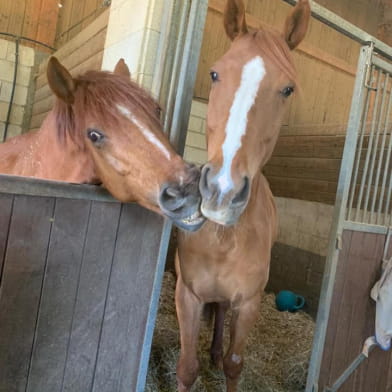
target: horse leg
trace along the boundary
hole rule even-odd
[[[230,327],[230,343],[229,348],[224,358],[223,364],[226,381],[227,392],[236,392],[238,382],[243,366],[243,352],[246,344],[246,340],[250,331],[254,325],[257,319],[260,300],[260,295],[257,295],[241,304],[233,309],[233,314]]]
[[[177,365],[177,383],[179,392],[189,392],[197,377],[199,369],[199,362],[197,356],[197,346],[199,334],[202,305],[195,295],[185,286],[180,275],[177,280],[176,291],[176,307],[180,333],[181,350],[179,359]]]
[[[213,338],[210,351],[211,360],[216,367],[222,369],[223,367],[223,343],[224,321],[226,312],[228,308],[229,304],[230,303],[226,302],[221,303],[213,303],[214,309],[214,313],[215,313]]]

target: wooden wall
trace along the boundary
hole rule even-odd
[[[0,32],[4,32],[22,36],[39,41],[53,47],[55,39],[58,13],[59,9],[58,4],[59,1],[39,0],[0,0]],[[46,51],[42,46],[38,47],[41,50]]]
[[[54,54],[65,67],[70,71],[74,77],[88,70],[99,70],[101,67],[109,13],[109,9],[102,13],[90,24],[82,31],[75,36],[58,50]],[[43,120],[52,107],[54,98],[47,83],[46,72],[46,62],[40,65],[36,83],[36,87],[34,99],[30,129],[36,129],[40,127]]]
[[[59,48],[74,37],[86,27],[103,12],[104,12],[110,2],[102,0],[87,0],[83,1],[79,0],[59,0],[62,6],[59,11],[58,21],[55,42],[56,48]]]
[[[0,32],[4,32],[27,37],[44,43],[55,48],[59,48],[79,33],[108,8],[111,2],[102,0],[1,0],[0,3]],[[44,52],[46,50],[41,46],[35,46]]]
[[[316,2],[321,5],[349,21],[351,23],[358,26],[376,37],[378,30],[378,26],[382,17],[383,8],[382,3],[386,1],[390,4],[390,0],[317,0]]]
[[[306,39],[294,53],[294,59],[298,72],[302,93],[296,95],[290,105],[275,152],[265,171],[275,195],[280,196],[329,203],[334,203],[338,176],[356,71],[356,67],[360,46],[332,29],[313,19]],[[210,84],[209,71],[214,62],[225,52],[230,44],[224,33],[222,18],[225,0],[210,0],[194,96],[205,103],[208,99]],[[280,29],[292,7],[282,1],[270,0],[246,0],[246,7],[248,25],[256,29],[262,25]],[[378,0],[367,1],[341,0],[329,0],[328,4],[340,5],[342,14],[352,11],[351,20],[374,34],[377,29],[377,17],[365,18],[377,5]]]

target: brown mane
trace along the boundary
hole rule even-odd
[[[295,84],[297,81],[297,74],[292,57],[292,54],[286,42],[280,33],[272,30],[266,30],[262,29],[257,31],[253,34],[258,46],[262,51],[265,57],[276,64]]]
[[[53,111],[56,119],[58,138],[63,144],[67,139],[67,135],[73,139],[73,141],[83,148],[84,144],[84,132],[86,129],[86,114],[91,113],[92,115],[102,127],[117,126],[123,117],[116,107],[116,105],[121,105],[128,108],[131,112],[143,113],[145,118],[155,123],[150,125],[159,126],[159,116],[157,112],[158,104],[148,93],[134,82],[121,75],[103,71],[89,71],[84,74],[74,79],[76,84],[75,100],[73,105],[69,105],[57,98]]]

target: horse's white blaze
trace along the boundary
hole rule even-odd
[[[230,111],[225,131],[226,135],[222,148],[223,156],[223,163],[221,168],[217,175],[217,180],[222,194],[226,193],[233,187],[233,183],[231,175],[231,170],[232,162],[237,152],[240,148],[242,144],[242,138],[246,132],[248,118],[248,114],[254,103],[261,83],[266,73],[263,59],[258,55],[244,65],[242,72],[240,85],[236,92]]]
[[[161,142],[146,126],[141,123],[138,119],[130,110],[125,107],[121,105],[117,105],[117,107],[121,114],[122,114],[137,126],[147,140],[158,148],[169,161],[170,159],[170,154],[168,150]]]

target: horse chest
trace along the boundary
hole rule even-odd
[[[267,280],[269,268],[270,242],[266,236],[262,236],[256,240],[253,236],[247,235],[236,237],[228,231],[212,229],[210,222],[206,227],[196,234],[180,236],[179,250],[181,269],[181,275],[185,284],[204,302],[219,302],[228,300],[233,302],[241,298],[251,297],[258,291],[263,289]]]

